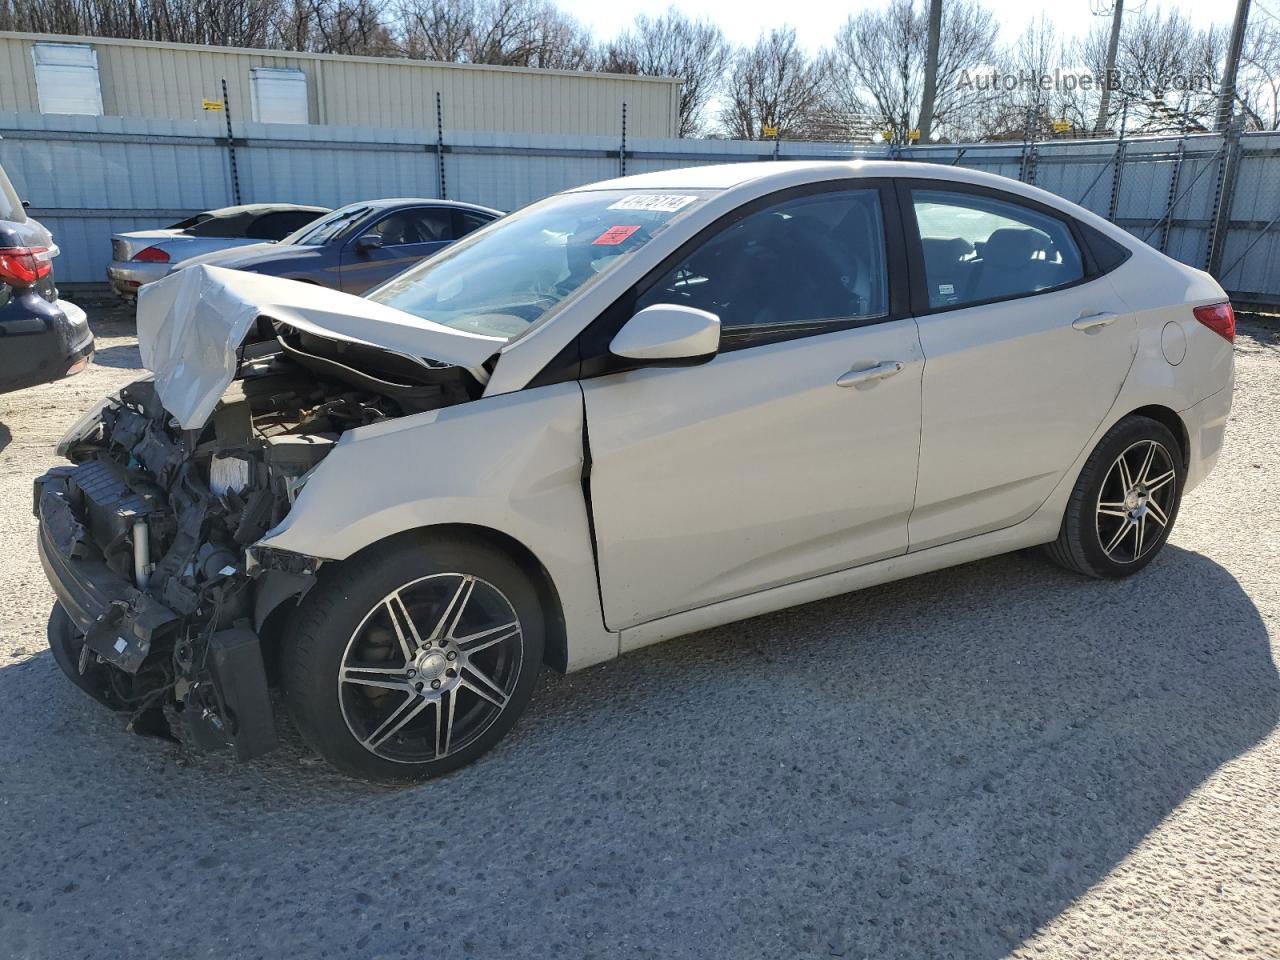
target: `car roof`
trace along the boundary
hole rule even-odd
[[[986,187],[1021,196],[1060,210],[1102,230],[1109,236],[1128,236],[1103,218],[1060,196],[1033,185],[983,171],[929,162],[868,159],[852,159],[848,161],[811,161],[789,160],[716,164],[665,170],[608,180],[582,186],[566,192],[617,190],[661,190],[698,189],[718,191],[724,196],[737,195],[741,202],[792,186],[855,178],[912,178]]]
[[[290,212],[294,211],[324,213],[330,212],[331,208],[316,206],[287,203],[257,203],[251,204],[234,205],[202,212],[216,218],[232,217],[242,215],[262,214],[272,212]]]
[[[727,190],[749,182],[768,181],[816,181],[857,177],[892,177],[937,178],[982,185],[998,185],[1006,189],[1017,181],[968,168],[919,162],[853,158],[847,161],[814,161],[788,160],[713,164],[657,171],[588,184],[568,192],[625,189],[700,189]]]
[[[400,198],[388,198],[354,201],[343,206],[365,206],[376,209],[380,209],[394,206],[415,205],[427,205],[461,209],[475,210],[502,216],[502,211],[481,205],[467,202],[433,198],[424,198],[402,197]]]

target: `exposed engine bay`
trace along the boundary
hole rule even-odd
[[[254,545],[284,518],[310,475],[348,429],[472,400],[484,389],[474,371],[311,332],[261,315],[236,353],[236,372],[205,423],[187,430],[167,408],[153,379],[139,380],[107,400],[72,429],[59,448],[73,465],[57,467],[35,481],[35,512],[40,521],[40,557],[62,607],[51,623],[51,642],[60,665],[79,686],[113,709],[130,715],[130,726],[206,748],[231,744],[240,760],[259,755],[275,746],[269,679],[274,639],[284,613],[315,584],[321,560]]]

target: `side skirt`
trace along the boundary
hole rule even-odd
[[[1057,536],[1061,513],[1041,510],[1026,521],[1013,527],[874,562],[850,569],[772,588],[761,592],[720,602],[633,626],[621,631],[621,651],[625,652],[665,640],[782,609],[1052,541]]]

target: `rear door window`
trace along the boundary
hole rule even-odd
[[[452,212],[449,208],[417,208],[398,211],[384,218],[372,227],[362,233],[380,235],[384,246],[394,246],[448,241],[453,239]]]
[[[955,307],[1029,295],[1074,283],[1084,278],[1084,262],[1067,221],[1022,205],[976,193],[912,188],[912,203],[921,241],[930,308]]]

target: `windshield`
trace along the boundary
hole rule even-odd
[[[371,208],[365,205],[351,205],[337,210],[305,226],[284,238],[280,243],[313,246],[323,245],[338,238],[356,222],[363,219]]]
[[[458,330],[510,339],[520,336],[556,305],[628,259],[634,252],[713,195],[711,191],[653,191],[618,190],[560,194],[531,205],[471,235],[436,256],[400,274],[367,295],[369,299]]]

